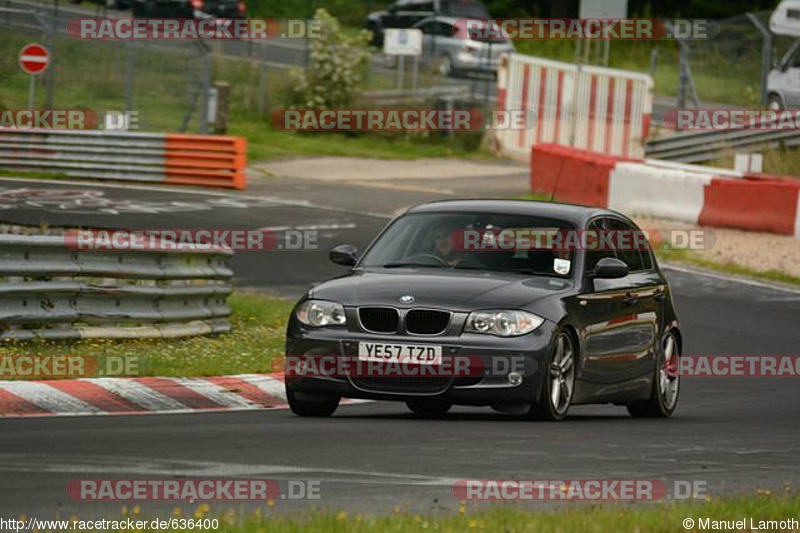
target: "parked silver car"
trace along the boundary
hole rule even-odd
[[[790,48],[784,56],[771,71],[767,80],[769,109],[773,110],[788,109],[796,109],[800,107],[800,40],[797,40]]]
[[[514,51],[513,43],[506,39],[487,39],[464,36],[464,31],[458,31],[456,24],[462,18],[437,16],[424,19],[416,23],[413,27],[419,29],[423,32],[423,43],[421,60],[423,64],[434,64],[441,75],[446,76],[455,76],[461,73],[472,72],[495,73],[499,66],[501,56]]]

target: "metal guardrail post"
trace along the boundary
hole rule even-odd
[[[753,12],[747,12],[746,16],[760,32],[763,38],[762,47],[762,56],[760,94],[760,102],[762,106],[766,107],[768,102],[768,78],[771,67],[772,41],[772,34],[757,17]]]

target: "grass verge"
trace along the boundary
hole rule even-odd
[[[30,355],[89,356],[97,358],[102,368],[103,360],[110,356],[117,357],[141,357],[129,375],[176,376],[185,377],[272,372],[271,361],[284,353],[284,336],[286,320],[293,306],[293,302],[255,293],[239,292],[232,294],[228,301],[233,313],[230,320],[234,330],[231,334],[174,339],[148,339],[114,340],[89,339],[69,342],[59,341],[4,342],[0,347],[0,353],[7,355]],[[20,379],[36,379],[28,376],[20,376]]]
[[[535,510],[530,503],[510,504],[496,504],[487,510],[473,510],[471,505],[464,505],[460,514],[430,516],[405,512],[398,507],[395,514],[382,516],[353,514],[342,511],[311,512],[300,518],[278,514],[280,503],[269,502],[243,519],[230,512],[220,514],[220,531],[235,533],[293,533],[305,531],[334,532],[339,533],[429,531],[461,533],[465,531],[477,531],[511,533],[538,532],[574,532],[604,533],[615,531],[654,533],[726,528],[712,527],[715,521],[747,521],[744,530],[750,530],[751,524],[757,529],[762,520],[767,527],[770,521],[800,520],[800,496],[790,492],[787,486],[778,496],[766,490],[759,490],[754,496],[725,500],[631,505],[627,504],[602,504],[568,505],[558,510]],[[209,505],[201,504],[194,509],[192,518],[209,518],[217,516]],[[689,528],[684,527],[684,519],[690,519],[694,522]],[[790,531],[779,527],[770,530]]]
[[[732,262],[722,263],[701,258],[697,253],[688,250],[668,249],[662,249],[655,252],[660,261],[665,261],[699,267],[723,273],[735,275],[754,279],[778,282],[800,286],[800,278],[787,274],[777,270],[768,270],[764,271],[752,269]]]

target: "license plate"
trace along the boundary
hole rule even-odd
[[[441,364],[442,354],[442,347],[433,345],[415,345],[360,342],[358,357],[362,360],[369,360],[389,362],[399,362],[409,364],[416,364],[437,365]]]

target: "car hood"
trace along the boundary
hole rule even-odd
[[[510,273],[475,271],[440,270],[403,268],[389,270],[383,269],[355,271],[345,276],[322,283],[309,291],[309,297],[336,301],[348,306],[360,306],[379,305],[385,306],[438,308],[456,311],[468,311],[493,308],[522,309],[532,302],[544,298],[561,294],[573,287],[572,281],[566,279]],[[413,295],[413,303],[402,303],[399,298],[404,295]]]

